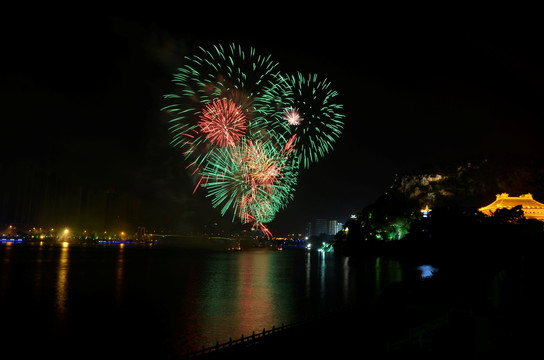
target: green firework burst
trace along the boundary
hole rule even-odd
[[[272,142],[252,141],[247,141],[238,146],[231,148],[223,148],[212,155],[203,171],[203,175],[206,179],[201,186],[207,188],[208,196],[212,198],[212,206],[220,208],[222,215],[231,209],[234,217],[240,218],[242,222],[257,221],[263,223],[270,222],[274,217],[276,212],[285,207],[290,200],[292,200],[298,173],[298,160],[287,144],[280,150]]]
[[[331,83],[326,78],[320,79],[316,73],[305,76],[301,72],[294,75],[286,75],[278,82],[278,86],[270,90],[276,98],[283,95],[282,103],[284,104],[283,113],[274,113],[275,121],[287,122],[288,117],[293,116],[292,112],[295,108],[300,121],[290,127],[292,133],[297,134],[297,151],[302,165],[307,168],[332,150],[335,143],[339,138],[344,127],[342,110],[343,106],[335,101],[339,93],[331,87]]]

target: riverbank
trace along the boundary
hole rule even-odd
[[[446,359],[473,358],[477,359],[514,357],[518,358],[530,354],[536,344],[535,323],[534,319],[540,308],[536,303],[540,269],[536,254],[524,255],[513,253],[497,262],[483,256],[478,263],[476,255],[454,261],[452,256],[444,257],[450,260],[441,263],[441,267],[432,277],[416,282],[398,282],[392,284],[369,306],[344,310],[296,326],[280,334],[275,334],[251,346],[238,348],[232,351],[209,353],[208,358],[235,358],[239,359],[262,358],[276,359],[282,357],[327,358],[376,357],[390,359],[403,358],[407,355],[423,358]],[[401,261],[407,259],[397,255]]]
[[[481,301],[470,296],[451,296],[459,289],[451,289],[445,292],[439,281],[429,281],[416,288],[411,288],[399,283],[390,287],[371,307],[364,309],[340,311],[322,318],[299,325],[283,333],[271,336],[254,345],[233,350],[208,354],[205,358],[276,359],[283,357],[294,358],[341,358],[364,357],[387,359],[398,359],[416,355],[419,359],[500,358],[512,357],[519,358],[532,352],[534,336],[529,322],[533,315],[533,308],[522,306],[514,312],[507,313],[493,308],[480,308],[469,303]]]
[[[370,256],[385,257],[394,259],[407,266],[414,266],[424,264],[428,264],[442,268],[456,268],[460,264],[464,264],[464,268],[469,268],[472,275],[486,281],[503,272],[517,273],[519,278],[520,267],[526,257],[540,252],[540,246],[544,241],[544,235],[543,224],[538,221],[529,221],[519,224],[500,224],[460,223],[456,226],[444,227],[435,227],[432,231],[411,233],[401,240],[389,241],[357,241],[341,242],[335,246],[335,255],[357,259],[361,257]]]

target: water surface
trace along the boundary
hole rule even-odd
[[[349,258],[335,257],[331,254],[293,250],[277,251],[266,249],[245,250],[238,252],[219,252],[190,250],[173,247],[127,245],[35,244],[8,244],[0,244],[0,305],[2,316],[1,344],[5,354],[11,352],[17,355],[47,353],[71,356],[92,355],[113,358],[146,354],[157,357],[172,355],[236,338],[276,326],[295,322],[343,307],[361,306],[370,302],[389,284],[403,280],[403,271],[396,261],[380,258],[370,258],[353,265]]]

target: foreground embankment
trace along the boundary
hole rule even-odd
[[[542,234],[518,227],[505,226],[490,228],[460,237],[454,232],[440,237],[412,238],[393,244],[365,244],[358,249],[361,253],[349,255],[356,261],[357,257],[369,256],[392,257],[401,262],[419,264],[423,261],[437,265],[439,271],[429,279],[417,282],[400,282],[390,285],[372,304],[341,311],[291,327],[244,346],[208,353],[205,357],[247,359],[251,358],[318,357],[403,358],[407,355],[416,355],[420,358],[438,358],[442,359],[522,357],[532,351],[538,343],[535,330],[535,320],[541,306],[536,302],[540,282],[540,256],[535,246]]]

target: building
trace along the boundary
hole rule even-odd
[[[328,235],[335,235],[337,231],[336,232],[338,222],[336,221],[338,220],[329,220],[328,225]]]
[[[432,208],[431,210],[427,204],[425,208],[420,210],[421,214],[422,212],[422,217],[426,218],[430,217],[430,213],[432,210]]]
[[[311,236],[318,237],[324,235],[330,235],[334,236],[340,231],[344,228],[342,223],[336,220],[320,219],[314,219],[314,221],[307,224],[307,229],[308,237],[313,237]]]
[[[329,230],[328,234],[331,235],[335,235],[340,231],[342,230],[343,225],[342,223],[337,221],[338,220],[329,220],[328,224],[329,226]]]
[[[326,219],[316,219],[313,224],[313,230],[311,234],[313,236],[319,236],[322,234],[328,234],[328,220]]]
[[[510,197],[508,193],[496,194],[496,200],[490,204],[477,210],[487,215],[491,215],[497,210],[502,208],[511,209],[516,206],[521,205],[526,219],[534,219],[544,221],[544,204],[541,203],[533,199],[532,194],[528,193],[517,197]]]

